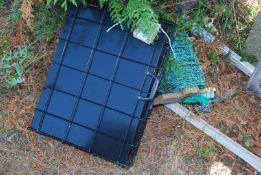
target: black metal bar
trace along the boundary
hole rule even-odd
[[[108,79],[95,74],[88,72],[88,74],[97,78],[99,78],[103,80],[110,81],[111,81],[116,84],[132,89],[137,91],[141,91],[143,93],[148,93],[148,91],[143,91],[143,89],[138,89],[134,87],[121,83],[120,82]],[[75,68],[67,65],[62,65],[62,67],[64,67],[74,70],[78,71],[82,73],[86,73],[86,72]],[[52,64],[59,65],[61,64],[55,62]],[[153,68],[151,69],[155,69],[157,68]]]
[[[64,140],[67,140],[68,135],[70,131],[70,128],[74,119],[75,115],[77,111],[78,103],[79,105],[80,98],[82,95],[87,78],[89,74],[90,69],[93,59],[94,54],[95,52],[94,48],[96,48],[100,39],[100,38],[102,31],[103,26],[101,25],[105,17],[105,14],[106,10],[104,10],[102,14],[102,16],[100,20],[99,31],[99,32],[95,40],[95,44],[94,44],[89,57],[90,59],[88,61],[87,66],[88,64],[87,71],[85,74],[84,80],[81,86],[80,93],[78,97],[77,95],[77,99],[73,109],[71,120],[69,124],[69,126],[67,130],[65,135]],[[79,8],[80,7],[76,8],[79,9]]]
[[[128,31],[125,35],[124,40],[123,42],[117,58],[116,65],[114,69],[114,70],[111,81],[110,80],[109,88],[107,92],[107,97],[106,95],[104,106],[99,118],[99,120],[97,130],[99,130],[101,123],[102,120],[104,116],[105,108],[106,110],[105,106],[107,105],[110,94],[112,89],[113,84],[112,80],[113,82],[115,78],[119,67],[121,55],[122,55],[125,47],[127,43],[128,35],[129,37],[129,33]],[[97,138],[97,135],[96,135],[92,144],[91,145],[90,150],[92,150],[94,144]]]
[[[102,13],[102,15],[99,14],[99,20],[94,21],[79,17],[79,6],[76,10],[76,16],[73,17],[73,21],[68,32],[66,30],[66,37],[60,39],[59,41],[65,41],[61,56],[60,55],[61,62],[59,63],[54,60],[51,62],[59,67],[53,84],[49,86],[45,84],[45,88],[47,88],[51,91],[48,95],[47,101],[43,109],[35,109],[42,113],[40,117],[39,128],[38,126],[34,127],[36,131],[54,138],[51,134],[45,133],[41,131],[45,115],[59,119],[66,122],[66,131],[64,135],[62,135],[62,139],[55,137],[56,139],[92,153],[93,155],[93,147],[97,142],[98,135],[102,135],[121,143],[122,144],[119,148],[119,154],[115,155],[117,159],[110,160],[127,167],[131,161],[132,162],[134,154],[136,155],[137,147],[140,143],[141,138],[144,131],[149,114],[152,101],[144,101],[143,108],[141,115],[136,115],[138,107],[141,103],[141,101],[137,99],[134,110],[131,114],[113,108],[108,106],[109,99],[114,85],[119,85],[134,90],[142,95],[149,95],[154,81],[149,79],[151,78],[147,76],[143,77],[142,87],[135,88],[134,85],[129,85],[122,83],[116,81],[116,76],[119,71],[120,62],[123,60],[127,60],[145,67],[147,71],[151,71],[161,77],[163,70],[163,66],[166,60],[162,60],[155,56],[156,50],[160,44],[164,44],[162,49],[161,56],[166,54],[166,40],[160,39],[153,45],[153,53],[148,63],[144,63],[139,60],[133,60],[122,56],[131,34],[128,30],[124,31],[125,35],[119,52],[117,55],[101,50],[97,48],[99,42],[102,36],[102,29],[109,27],[105,22],[106,16],[106,8]],[[127,132],[124,138],[111,135],[107,132],[101,130],[101,126],[106,109],[108,109],[127,116],[130,122],[126,128]],[[94,45],[92,47],[76,42],[70,41],[70,39],[74,30],[76,22],[78,19],[100,25],[99,26],[99,31],[96,38],[91,38],[95,40]],[[75,94],[75,95],[60,89],[56,86],[60,72],[63,67],[78,71],[84,74],[79,93]],[[94,129],[87,126],[83,123],[77,123],[74,119],[76,115],[78,106],[81,100],[98,105],[101,109],[101,113],[99,114],[98,127]],[[80,70],[69,65],[64,65],[65,52],[70,43],[90,49],[92,51],[86,64],[86,70]],[[117,58],[115,66],[111,78],[105,78],[90,72],[90,70],[94,57],[95,50]],[[52,97],[55,91],[75,97],[76,101],[74,104],[72,112],[68,119],[63,118],[60,113],[54,114],[47,111]],[[96,102],[82,97],[83,92],[88,78],[88,76],[93,76],[98,79],[108,81],[109,83],[106,87],[106,96],[104,102]],[[90,146],[91,147],[85,148],[81,147],[67,141],[69,133],[70,134],[72,125],[84,128],[93,132],[95,137]],[[130,136],[130,130],[134,120],[138,120],[138,127],[137,127],[133,142],[129,143],[128,139]],[[120,162],[119,158],[123,157],[123,152],[129,155],[127,162]],[[127,153],[123,149],[127,146],[131,146],[130,151]],[[149,89],[145,91],[145,84],[149,82]],[[156,65],[151,65],[155,62],[156,60]],[[108,158],[104,157],[103,158],[108,160]],[[113,29],[118,31],[120,29]],[[72,15],[67,15],[68,17]]]
[[[137,132],[135,136],[134,143],[135,144],[133,148],[132,146],[132,149],[129,154],[129,161],[127,166],[129,166],[133,163],[132,161],[137,153],[139,145],[140,145],[142,136],[144,133],[147,121],[150,114],[151,113],[150,108],[153,102],[151,101],[150,101],[145,104],[144,109],[141,115],[145,117],[141,119],[139,125],[137,129]],[[170,47],[169,49],[168,45],[169,44],[167,40],[165,40],[165,45],[163,51],[160,56],[163,59],[159,59],[162,61],[158,63],[158,67],[160,67],[160,68],[157,73],[157,76],[161,79],[163,75],[164,67],[167,60],[166,58],[170,51]],[[172,39],[175,35],[175,32],[173,32],[171,36]]]
[[[76,23],[76,18],[74,18],[72,25],[71,24],[68,37],[68,41],[69,40],[72,34],[74,27],[75,21]],[[65,42],[62,53],[61,57],[62,57],[61,62],[62,64],[65,55],[65,51],[67,47],[68,43],[69,42]],[[46,112],[49,105],[51,98],[53,94],[53,92],[52,90],[48,97],[47,103],[45,105],[45,110]],[[58,74],[59,76],[61,66],[59,66],[59,68],[55,78],[54,85],[55,87],[58,78]],[[41,130],[42,125],[45,115],[44,117],[44,113],[41,117],[41,119],[39,125],[38,130]],[[77,9],[76,14],[78,14],[79,9]]]
[[[124,146],[128,143],[127,142],[130,130],[133,120],[133,118],[132,118],[128,128],[127,134],[124,140],[124,143],[122,148],[118,157],[119,160],[121,156],[123,151]],[[152,62],[156,49],[158,43],[159,43],[158,41],[154,47],[153,53],[150,59],[150,61],[149,65],[147,66],[147,73],[150,69],[150,66]],[[139,99],[136,103],[135,108],[135,109],[132,116],[135,116],[136,111],[140,101]],[[149,76],[145,76],[143,81],[142,88],[143,90],[146,80],[146,78]],[[142,94],[143,93],[139,94],[142,95]],[[145,101],[144,103],[146,103]]]
[[[99,134],[101,134],[107,137],[109,137],[115,140],[123,142],[125,140],[121,139],[120,139],[116,137],[114,137],[98,130],[99,129],[94,129],[81,124],[68,119],[63,118],[59,116],[48,112],[41,109],[37,109],[35,110],[45,114],[46,116],[46,114],[50,116],[58,119],[61,120],[65,121],[69,123],[77,125],[91,131],[96,132]],[[64,141],[66,140],[62,139],[60,139]],[[42,132],[41,130],[40,132]]]
[[[95,21],[88,19],[77,16],[77,18],[84,21],[93,23],[97,24],[101,24],[99,23],[96,21]],[[166,24],[170,25],[168,24],[172,24],[172,23],[167,21],[161,20],[160,19],[160,23]],[[115,27],[115,30],[121,31],[125,31],[125,32],[129,30],[127,29],[122,29],[124,30],[118,29]],[[103,21],[102,25],[103,23],[103,26],[110,28],[111,26],[107,24],[106,25]],[[74,15],[67,15],[65,16],[72,17],[73,19]],[[163,41],[163,39],[159,38],[159,41]]]
[[[103,104],[98,103],[83,97],[80,97],[76,95],[69,93],[63,90],[58,89],[52,86],[46,86],[44,87],[50,89],[66,94],[72,96],[76,98],[79,97],[80,100],[82,100],[98,105],[102,107],[106,107],[106,108],[114,111],[128,116],[133,117],[133,116],[129,114],[119,110],[113,108],[105,105]],[[134,116],[134,118],[140,119],[139,118],[139,117]]]
[[[134,60],[121,56],[121,59],[127,60],[135,63],[141,64],[146,66],[150,65],[148,64]],[[118,57],[118,55],[113,54],[96,48],[94,48],[95,51],[99,51],[99,52],[107,54],[111,56]],[[92,48],[86,45],[72,41],[68,41],[70,43],[81,46],[87,48],[92,49]],[[156,67],[152,65],[149,66],[156,69],[161,69],[158,67]],[[60,38],[60,40],[66,41],[68,40],[66,40],[62,38]]]
[[[78,19],[88,22],[91,22],[97,24],[101,24],[99,23],[96,21],[95,21],[81,17],[77,16]],[[104,23],[106,22],[104,20],[102,24],[103,24],[103,26],[110,28],[108,27],[112,27],[109,25]],[[74,17],[74,15],[65,15],[69,17]],[[122,30],[120,30],[115,27],[116,30],[121,31],[122,31]],[[127,29],[122,29],[124,30],[123,31],[127,31]]]

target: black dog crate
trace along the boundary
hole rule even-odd
[[[75,8],[71,7],[67,14],[67,18],[63,28],[48,76],[31,125],[31,129],[42,134],[49,136],[83,150],[99,156],[123,166],[130,166],[132,163],[144,131],[151,107],[153,98],[156,92],[164,63],[164,56],[167,51],[167,39],[162,34],[159,38],[153,45],[148,45],[133,37],[131,32],[126,29],[121,30],[119,26],[108,32],[106,30],[113,24],[106,9],[102,10],[91,8]],[[172,26],[169,31],[174,31]]]

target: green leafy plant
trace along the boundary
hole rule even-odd
[[[162,2],[156,2],[153,6],[156,12],[159,14],[160,18],[166,21],[174,21],[174,16],[175,18],[176,14],[173,9],[172,6],[173,8],[173,1],[171,0],[166,0]]]
[[[159,25],[158,16],[155,12],[149,0],[131,0],[127,2],[120,0],[99,0],[99,4],[101,8],[102,7],[106,4],[108,4],[108,6],[112,20],[116,23],[119,23],[123,28],[123,22],[127,22],[127,24],[130,28],[131,31],[138,30],[136,31],[140,32],[146,36],[149,37],[151,36],[153,41],[156,38],[159,31]],[[61,7],[66,11],[68,8],[69,3],[75,5],[73,6],[78,6],[76,0],[61,0],[63,1],[55,0],[47,0],[47,5],[52,5],[61,4]],[[87,1],[85,0],[80,0],[81,4],[86,5],[87,5]]]
[[[224,31],[226,29],[231,29],[232,24],[234,24],[234,22],[233,11],[231,7],[227,6],[226,6],[222,12],[221,17],[221,21],[220,19],[221,23],[221,30]]]
[[[63,1],[55,0],[47,0],[47,4],[48,6],[53,5],[55,5],[59,4],[65,11],[67,11],[69,4],[73,4],[73,5],[77,6],[77,1],[75,0],[61,0]],[[87,4],[87,1],[85,0],[80,0],[81,3],[85,5]]]
[[[241,55],[242,57],[241,61],[246,61],[252,64],[256,64],[257,63],[257,59],[256,56],[252,55],[244,54]]]
[[[153,10],[148,0],[131,0],[127,5],[126,9],[123,11],[125,11],[124,16],[128,18],[127,20],[129,25],[130,25],[132,30],[136,29],[137,28],[149,35],[154,35],[155,32],[157,33],[158,31],[159,30],[155,31],[155,28],[157,28],[158,22],[158,16]]]
[[[193,161],[191,157],[192,156],[186,155],[183,157],[184,162],[185,160],[186,165],[192,165],[193,163]]]
[[[50,8],[43,2],[34,1],[33,6],[34,9],[27,12],[22,6],[21,0],[13,0],[11,7],[10,12],[7,18],[1,20],[3,26],[0,26],[2,32],[0,35],[0,85],[1,93],[11,87],[14,87],[25,82],[26,74],[30,71],[31,65],[37,62],[48,55],[48,50],[45,45],[46,45],[48,41],[52,40],[55,36],[56,31],[59,30],[59,26],[63,23],[63,14],[62,10],[58,10],[55,8]],[[23,14],[31,12],[34,17],[32,21],[33,23],[34,30],[27,30],[29,29],[21,20],[25,22],[23,18]],[[22,27],[20,29],[20,25],[16,25],[22,23]]]
[[[24,82],[23,76],[24,68],[24,63],[30,59],[29,53],[28,52],[29,48],[25,47],[20,47],[14,51],[11,51],[3,57],[3,59],[1,63],[1,70],[4,74],[6,77],[6,82],[9,87],[13,87],[16,86],[16,85]]]
[[[24,82],[24,77],[25,73],[29,70],[31,65],[38,60],[47,55],[45,54],[44,53],[41,57],[35,56],[34,56],[30,53],[33,48],[34,47],[28,46],[21,46],[23,47],[18,47],[18,48],[11,51],[7,54],[6,53],[0,63],[0,74],[2,75],[2,79],[4,77],[5,82],[7,85],[7,87],[13,87]]]
[[[114,22],[118,22],[123,21],[124,17],[124,10],[126,5],[120,0],[100,0],[99,3],[101,8],[106,4],[104,3],[108,3],[109,8],[111,17]]]
[[[209,49],[207,48],[206,50],[208,58],[211,62],[209,71],[209,75],[213,77],[214,77],[216,73],[216,69],[219,63],[218,57],[218,53],[213,49]]]
[[[213,66],[217,66],[218,64],[218,54],[215,52],[217,51],[211,50],[206,52],[208,52],[208,55],[207,53],[209,60],[210,58],[211,63]]]
[[[252,146],[251,141],[252,140],[251,136],[243,135],[242,141],[243,145],[245,145],[247,147],[251,147]]]
[[[3,72],[6,77],[6,82],[9,87],[13,87],[16,86],[16,85],[24,82],[23,75],[24,72],[27,65],[26,63],[30,62],[32,59],[31,55],[29,53],[29,48],[27,47],[19,47],[19,48],[13,51],[11,51],[3,57],[1,64],[1,72]]]
[[[137,31],[142,33],[146,36],[152,36],[152,41],[156,38],[159,31],[159,25],[158,16],[154,11],[149,0],[132,0],[125,4],[125,3],[120,0],[101,0],[100,3],[101,8],[107,1],[108,4],[111,17],[114,22],[122,24],[123,21],[126,21],[128,26],[129,26],[131,31],[137,30]]]
[[[216,151],[216,147],[215,146],[205,147],[201,148],[203,147],[196,146],[195,150],[199,155],[199,156],[207,158],[210,154],[215,152]]]

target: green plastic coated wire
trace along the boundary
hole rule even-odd
[[[169,58],[167,61],[163,78],[159,86],[159,92],[163,94],[179,92],[182,88],[197,87],[202,88],[206,87],[206,83],[205,76],[193,48],[192,42],[191,41],[186,33],[181,33],[183,34],[178,34],[172,44],[172,47],[175,54],[170,54]]]

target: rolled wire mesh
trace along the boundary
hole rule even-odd
[[[195,87],[203,88],[206,86],[206,82],[204,74],[197,57],[194,51],[192,43],[189,37],[186,33],[181,33],[183,34],[178,34],[173,42],[172,46],[174,50],[175,55],[174,57],[172,53],[169,57],[166,64],[165,71],[163,78],[159,86],[159,92],[164,94],[169,93],[174,93],[179,91],[184,88]]]

